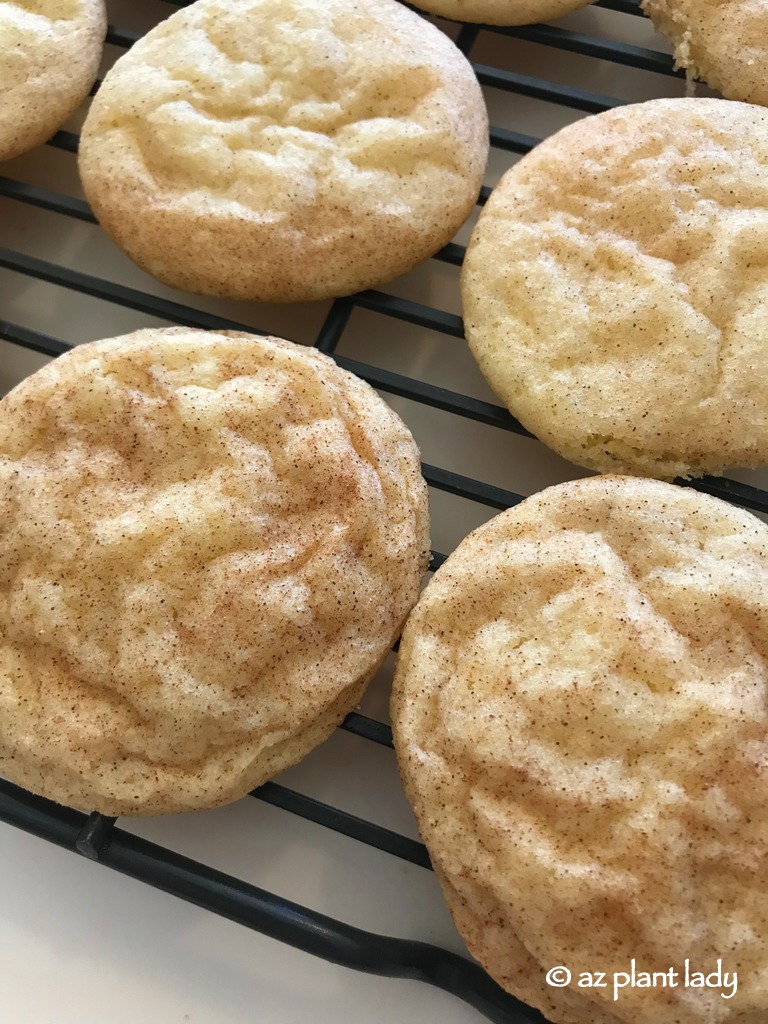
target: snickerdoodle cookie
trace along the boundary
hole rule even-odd
[[[768,5],[761,0],[643,0],[642,7],[660,31],[672,42],[677,66],[684,68],[692,77],[701,79],[730,99],[768,105]]]
[[[553,20],[589,4],[593,0],[417,0],[416,5],[421,9],[440,16],[464,22],[476,22],[497,25],[522,25]]]
[[[394,0],[198,0],[154,29],[115,64],[92,105],[82,136],[80,166],[85,191],[102,225],[134,261],[168,285],[196,292],[271,301],[309,300],[350,293],[388,280],[412,268],[448,242],[476,202],[488,153],[487,116],[479,85],[467,60],[445,34]]]
[[[506,173],[485,207],[469,245],[462,276],[464,315],[469,344],[491,386],[528,429],[571,461],[594,470],[618,470],[667,478],[721,472],[728,466],[756,467],[768,461],[768,176],[768,111],[753,105],[704,98],[658,100],[622,107],[572,124],[545,141]]]
[[[417,594],[428,557],[428,513],[416,446],[407,428],[371,388],[316,351],[274,339],[179,329],[149,330],[76,348],[24,381],[0,403],[0,772],[22,786],[68,805],[112,815],[179,811],[231,801],[292,763],[325,738],[352,707],[389,650]]]
[[[403,780],[451,910],[471,951],[501,984],[560,1024],[759,1024],[768,1018],[768,895],[764,884],[768,862],[768,528],[750,514],[687,488],[629,477],[597,477],[550,488],[486,523],[464,541],[430,582],[409,619],[401,642],[393,696],[393,729]],[[683,983],[687,960],[690,974],[715,972],[720,959],[723,972],[738,973],[736,989]],[[676,985],[629,985],[631,962],[639,975],[677,971]],[[560,989],[546,983],[548,970],[568,968],[571,981]],[[615,1000],[614,973],[624,976]]]
[[[9,159],[47,140],[86,97],[97,73],[106,32],[106,16],[104,0],[0,0],[0,160]]]

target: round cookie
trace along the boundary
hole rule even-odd
[[[589,4],[593,0],[418,0],[416,6],[435,15],[459,21],[508,26],[529,24],[554,20]]]
[[[0,403],[0,612],[0,773],[20,785],[67,805],[111,815],[183,811],[232,801],[297,760],[326,737],[356,703],[394,641],[417,595],[428,558],[428,511],[418,452],[408,429],[371,388],[316,351],[276,339],[175,329],[145,331],[76,348],[24,381]]]
[[[467,60],[445,34],[394,0],[199,0],[155,28],[115,64],[91,107],[80,146],[80,168],[85,191],[101,224],[135,262],[166,284],[194,292],[268,301],[310,300],[351,293],[402,274],[446,244],[473,208],[481,184],[489,147],[487,117],[479,85]]]
[[[0,0],[0,160],[10,159],[44,142],[61,126],[87,95],[98,71],[107,27],[104,0]]]
[[[726,4],[720,0],[643,0],[641,7],[673,45],[676,65],[686,70],[692,78],[698,78],[717,89],[727,98],[768,105],[768,9],[762,0],[730,0]]]
[[[439,569],[412,612],[401,641],[393,693],[393,729],[401,774],[450,908],[473,954],[501,984],[559,1024],[761,1024],[768,1012],[768,733],[768,528],[751,514],[686,488],[634,477],[596,477],[550,488],[491,520],[469,536]],[[738,974],[737,988],[684,986],[684,971],[714,973],[720,958],[723,972]],[[638,973],[678,972],[675,987],[628,985],[632,959]],[[572,971],[570,986],[549,987],[546,972],[562,965]],[[608,980],[603,988],[578,983],[598,971]],[[614,972],[623,972],[618,993],[614,1001]]]
[[[623,107],[576,122],[545,141],[508,171],[488,201],[470,241],[462,274],[464,317],[469,345],[492,388],[530,431],[573,463],[600,471],[617,470],[667,478],[722,472],[728,466],[754,467],[768,462],[768,355],[764,341],[768,328],[768,114],[762,107],[704,98],[659,100]]]

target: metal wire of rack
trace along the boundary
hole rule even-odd
[[[477,965],[446,950],[423,943],[373,934],[303,907],[128,832],[101,815],[84,815],[37,797],[0,778],[0,820],[246,926],[328,960],[374,974],[420,979],[438,986],[468,1002],[497,1024],[531,1024],[545,1019],[501,990]],[[351,319],[357,311],[366,311],[455,340],[464,337],[460,316],[388,291],[371,290],[332,302],[311,343],[384,393],[495,429],[532,437],[508,412],[495,403],[337,353]],[[668,55],[653,49],[556,26],[536,25],[519,28],[467,26],[453,28],[456,43],[472,61],[481,84],[510,96],[522,96],[583,114],[599,113],[625,100],[473,60],[484,38],[509,39],[670,78],[679,77]],[[259,327],[189,305],[182,296],[174,300],[16,250],[0,247],[0,266],[3,270],[138,312],[163,322],[210,329],[235,329],[260,333]],[[426,848],[415,839],[277,783],[267,783],[251,795],[267,803],[426,870],[431,868]],[[520,493],[426,462],[423,473],[432,490],[448,493],[492,510],[505,509],[523,499]],[[97,223],[84,200],[15,178],[0,176],[0,198],[91,224]],[[13,345],[54,358],[71,347],[66,341],[27,325],[0,319],[0,338]],[[767,515],[768,492],[739,480],[705,478],[688,485]],[[340,728],[384,748],[392,748],[391,730],[385,723],[359,713],[351,713]],[[509,127],[493,126],[491,140],[495,153],[521,155],[540,140]],[[630,17],[641,15],[637,0],[599,0],[599,9]],[[141,34],[110,25],[108,43],[119,50],[131,46]],[[59,131],[47,145],[68,154],[77,153],[77,133]],[[451,242],[433,258],[454,268],[461,265],[464,248]],[[430,569],[438,569],[446,556],[435,550]],[[491,190],[485,185],[478,200],[481,206]]]

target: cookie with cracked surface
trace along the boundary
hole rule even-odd
[[[131,258],[165,284],[195,292],[269,301],[311,300],[352,293],[404,273],[446,244],[474,207],[482,180],[489,146],[485,104],[471,66],[454,44],[434,26],[393,0],[199,0],[154,29],[115,64],[92,105],[80,146],[80,167],[85,191],[102,225]]]
[[[768,527],[751,514],[693,490],[647,479],[609,476],[576,481],[548,489],[501,514],[471,534],[434,575],[409,619],[401,641],[393,691],[393,733],[403,780],[451,910],[473,953],[500,984],[560,1024],[760,1024],[768,1013],[768,897],[764,884],[768,849]],[[634,958],[638,972],[683,972],[685,961],[738,974],[737,993],[724,1000],[718,988],[629,987],[583,988],[577,984],[583,972],[627,972]],[[569,967],[574,983],[560,990],[546,985],[545,973],[560,964]]]
[[[657,27],[673,43],[676,66],[685,69],[690,77],[700,79],[729,98],[768,106],[768,6],[760,0],[644,0],[641,6]]]
[[[729,466],[755,467],[768,462],[768,359],[764,339],[768,326],[768,112],[753,105],[704,98],[660,100],[618,108],[574,123],[542,143],[507,173],[490,197],[472,236],[461,276],[464,317],[469,345],[490,385],[525,426],[556,451],[580,466],[669,478],[722,472]]]
[[[86,97],[97,73],[106,33],[106,15],[104,0],[0,0],[0,160],[10,159],[44,142],[59,128]]]
[[[416,6],[435,15],[463,22],[480,23],[505,26],[530,24],[554,20],[589,4],[593,0],[417,0]]]
[[[371,388],[316,351],[276,339],[178,329],[148,330],[76,348],[24,381],[0,403],[0,773],[24,787],[65,804],[110,815],[172,812],[220,804],[240,797],[317,746],[355,705],[397,636],[414,601],[428,560],[428,511],[416,445],[406,427]]]

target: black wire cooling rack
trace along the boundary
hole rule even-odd
[[[0,779],[0,820],[248,927],[330,961],[374,974],[418,979],[440,987],[471,1004],[496,1024],[531,1024],[545,1019],[501,990],[477,965],[444,949],[411,940],[389,938],[356,928],[305,908],[121,829],[113,819],[96,814],[87,816],[34,796]],[[499,405],[335,353],[355,310],[366,310],[455,339],[464,337],[459,316],[393,294],[372,290],[333,302],[312,343],[381,391],[501,430],[531,436]],[[11,273],[32,278],[170,323],[200,328],[260,331],[256,327],[34,256],[0,247],[0,266]],[[661,76],[678,76],[667,53],[554,26],[536,25],[520,28],[454,27],[456,43],[471,60],[485,36],[510,37],[546,48],[555,64],[558,50]],[[279,784],[267,783],[251,794],[256,798],[427,870],[431,867],[425,846],[413,839]],[[578,87],[472,61],[481,84],[509,95],[526,97],[585,114],[598,113],[625,101]],[[521,494],[427,463],[422,467],[429,486],[497,511],[523,500]],[[0,197],[95,225],[86,202],[15,178],[0,176]],[[705,478],[688,485],[762,513],[768,513],[768,492],[737,480]],[[0,319],[0,339],[53,358],[70,348],[65,341],[22,324]],[[347,717],[341,728],[375,744],[393,746],[389,726],[355,712]],[[491,127],[491,142],[496,153],[524,154],[540,140],[508,127]],[[635,0],[600,0],[599,8],[627,16],[642,15]],[[73,155],[77,151],[78,135],[60,130],[47,145]],[[129,48],[140,35],[111,25],[107,42],[117,48]],[[463,247],[452,242],[433,258],[458,268],[464,255]],[[440,566],[446,556],[433,551],[432,571]],[[478,203],[485,202],[490,190],[484,186]]]

